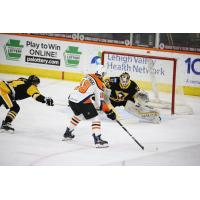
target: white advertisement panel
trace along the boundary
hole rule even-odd
[[[137,80],[146,81],[150,81],[150,75],[148,74],[152,73],[155,77],[156,76],[157,81],[161,83],[172,83],[172,78],[173,66],[174,62],[172,61],[167,60],[151,59],[143,57],[139,57],[131,55],[122,55],[118,54],[106,53],[104,57],[104,64],[107,68],[108,73],[113,75],[114,76],[118,76],[124,71],[128,72],[130,74],[132,79]]]
[[[177,76],[181,78],[184,86],[200,87],[200,55],[177,53],[158,51],[147,52],[147,50],[124,47],[117,47],[113,45],[103,45],[80,42],[76,41],[65,41],[48,39],[28,37],[4,34],[0,34],[0,64],[5,65],[20,66],[45,69],[83,73],[87,73],[94,72],[96,68],[96,64],[100,63],[102,51],[108,51],[156,56],[160,56],[173,58],[177,58]],[[143,80],[148,80],[149,76],[149,72],[147,66],[147,60],[140,58],[129,58],[125,56],[120,58],[113,57],[108,58],[105,64],[109,72],[115,75],[119,74],[124,71],[131,71],[135,73],[133,78]],[[172,64],[167,61],[156,61],[154,67],[155,74],[156,78],[165,82],[169,81],[168,75],[172,73]]]

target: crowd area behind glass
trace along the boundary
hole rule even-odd
[[[168,49],[180,51],[185,51],[200,52],[200,33],[29,33],[32,35],[41,35],[51,37],[63,38],[75,40],[90,41],[105,43],[117,44],[129,46],[137,46],[154,48],[154,47],[162,49]],[[156,40],[160,40],[157,47],[155,46],[156,42]]]

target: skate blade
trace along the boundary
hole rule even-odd
[[[74,138],[62,138],[62,141],[70,141]]]
[[[96,144],[95,147],[98,148],[108,148],[110,146],[108,144],[102,145]]]
[[[14,134],[14,132],[15,131],[11,130],[0,129],[0,133],[7,133]]]

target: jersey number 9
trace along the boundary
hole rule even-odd
[[[79,85],[78,89],[80,93],[85,93],[91,85],[91,83],[87,80],[83,80],[80,82],[80,87]]]

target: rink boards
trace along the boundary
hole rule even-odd
[[[91,42],[72,40],[65,40],[45,38],[41,38],[10,34],[0,34],[0,73],[6,73],[27,75],[34,74],[43,77],[75,81],[80,81],[84,74],[88,73],[92,73],[96,71],[96,67],[101,61],[101,56],[103,51],[108,51],[128,53],[157,56],[162,56],[177,59],[177,67],[179,70],[177,77],[182,77],[181,84],[184,89],[184,93],[188,95],[193,95],[200,96],[200,57],[199,53],[187,52],[181,52],[135,47],[124,46],[109,44],[102,44]],[[142,88],[147,89],[151,89],[151,85],[148,79],[148,73],[145,69],[145,60],[137,60],[136,65],[131,68],[125,67],[123,66],[130,66],[129,62],[123,58],[121,64],[117,63],[118,67],[112,67],[117,64],[113,56],[105,65],[112,73],[110,74],[119,74],[125,71],[130,72],[130,70],[134,70],[133,77]],[[171,89],[170,83],[165,82],[157,85],[163,91],[170,91]],[[166,80],[169,78],[162,76],[163,71],[157,71],[156,77],[161,80]],[[165,70],[170,71],[171,67],[165,66]],[[165,64],[161,63],[161,67]]]

